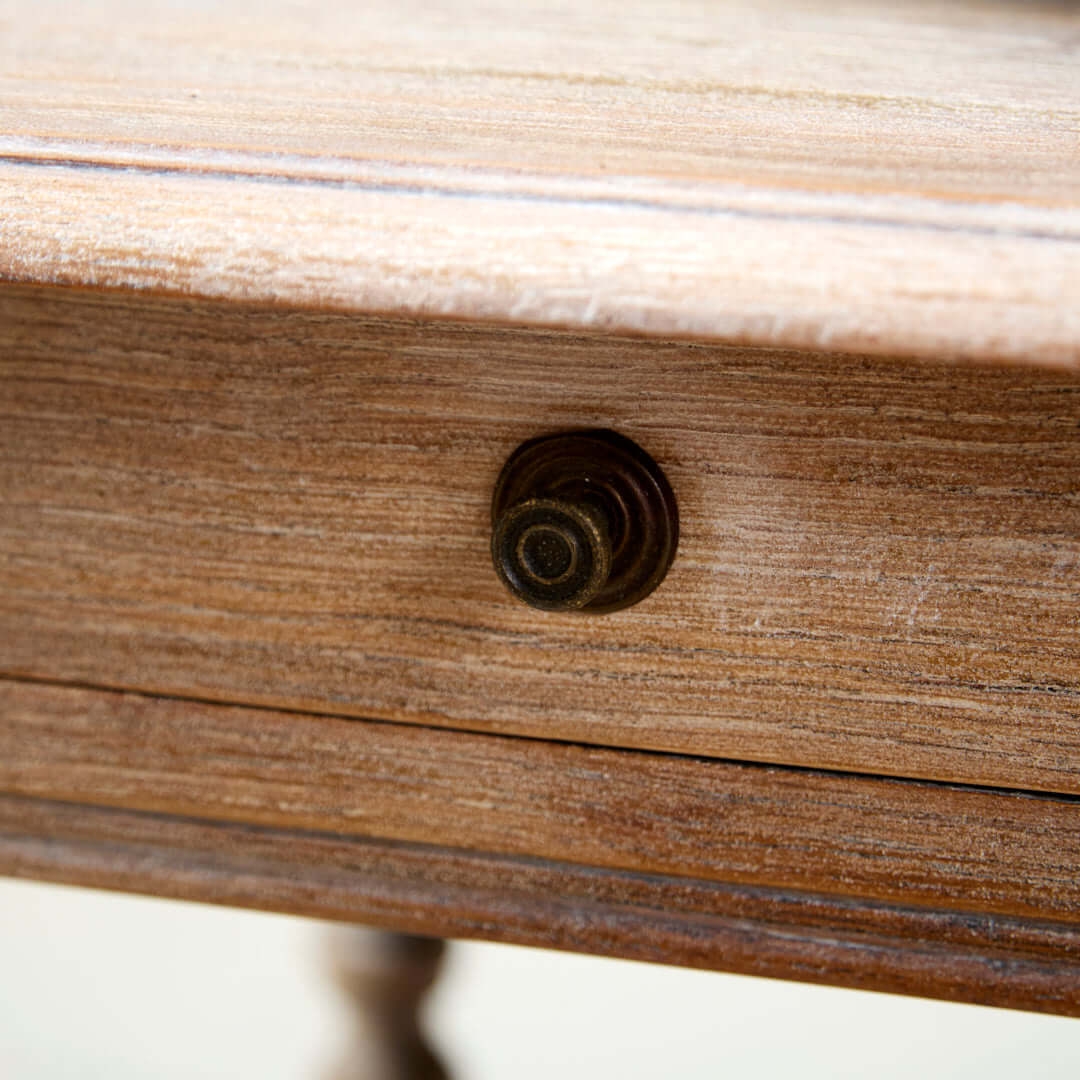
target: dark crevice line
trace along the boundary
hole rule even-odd
[[[414,182],[384,182],[343,178],[289,175],[193,166],[109,162],[78,158],[42,157],[0,153],[0,164],[20,167],[132,173],[144,176],[173,177],[187,176],[202,179],[266,184],[303,188],[325,188],[378,194],[434,197],[464,200],[483,200],[644,211],[753,220],[918,231],[963,236],[999,237],[1080,245],[1080,234],[1044,229],[1006,228],[990,225],[965,225],[862,215],[820,214],[779,210],[754,210],[737,207],[671,203],[653,199],[607,196],[590,197],[491,190],[476,188],[464,190],[447,186]]]
[[[272,705],[99,684],[76,680],[66,680],[0,671],[0,686],[3,682],[128,696],[219,708],[237,709],[318,719],[337,720],[407,730],[427,730],[435,733],[464,735],[476,738],[539,744],[555,744],[592,752],[601,751],[649,758],[678,760],[703,765],[715,764],[762,771],[777,771],[850,780],[869,780],[897,785],[1026,798],[1080,806],[1080,794],[1024,788],[1017,788],[815,766],[750,760],[623,746],[607,743],[591,743],[556,736],[546,737],[509,732],[465,728],[428,722],[399,721],[305,708]]]

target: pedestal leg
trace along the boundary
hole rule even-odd
[[[351,1052],[344,1062],[329,1074],[328,1080],[448,1080],[448,1074],[424,1040],[419,1021],[419,1004],[436,977],[444,947],[443,940],[351,927],[333,927],[328,942],[334,976],[354,1006],[354,1034]]]

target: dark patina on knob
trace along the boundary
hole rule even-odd
[[[612,431],[592,430],[547,436],[526,442],[509,457],[496,484],[492,507],[492,555],[497,572],[510,591],[526,603],[545,610],[603,613],[629,606],[652,592],[663,578],[674,556],[678,538],[678,520],[674,495],[660,467],[637,445]]]

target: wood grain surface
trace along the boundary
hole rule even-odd
[[[1034,789],[1080,792],[1080,496],[1080,382],[1062,374],[968,368],[405,321],[10,286],[0,297],[0,674],[601,744]],[[679,500],[683,538],[668,580],[640,606],[595,618],[537,612],[514,602],[498,583],[489,560],[489,497],[502,462],[521,440],[565,428],[612,427],[642,444],[665,468]]]
[[[500,855],[541,858],[598,868],[821,893],[844,898],[1080,923],[1080,807],[1074,799],[623,751],[227,706],[214,706],[135,695],[0,681],[0,792],[250,825],[453,847]]]
[[[740,0],[659,7],[650,0],[425,4],[384,0],[352,6],[237,0],[224,5],[116,0],[75,6],[54,0],[22,5],[6,0],[0,8],[0,275],[21,280],[105,285],[338,308],[689,336],[733,342],[1078,366],[1080,352],[1080,18],[1074,4],[866,0],[844,3]]]
[[[0,872],[11,875],[359,922],[418,933],[472,937],[859,988],[1080,1016],[1080,934],[1075,925],[836,900],[812,894],[713,884],[696,880],[614,872],[532,858],[523,859],[435,847],[187,819],[0,795]]]

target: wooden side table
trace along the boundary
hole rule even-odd
[[[1075,1015],[1080,1011],[1080,20],[1069,8],[992,5],[725,3],[668,11],[652,3],[402,6],[107,4],[84,10],[44,1],[5,23],[0,43],[0,868],[5,874],[298,913],[424,935],[475,937]],[[645,450],[670,483],[678,511],[678,551],[656,591],[613,614],[536,609],[511,597],[491,566],[492,490],[509,455],[540,435],[611,430]]]

